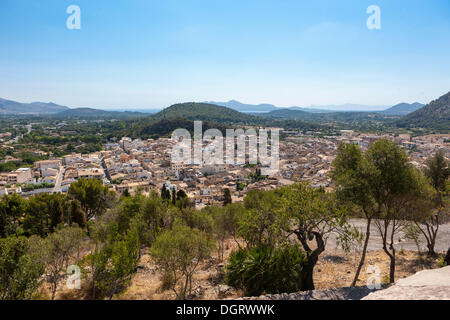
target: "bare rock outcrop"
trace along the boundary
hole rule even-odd
[[[399,280],[392,286],[384,290],[372,293],[362,300],[450,300],[450,266],[438,269],[421,271],[410,277]]]

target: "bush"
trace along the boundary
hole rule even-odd
[[[229,257],[229,263],[226,268],[226,282],[233,287],[245,290],[247,295],[256,296],[263,294],[287,293],[300,291],[302,286],[303,268],[306,262],[306,258],[300,246],[296,245],[286,245],[280,248],[276,248],[268,246],[263,246],[247,249],[242,249],[235,252]]]
[[[192,289],[192,278],[197,268],[202,261],[209,258],[211,253],[214,249],[213,243],[209,241],[205,233],[196,229],[192,229],[177,222],[173,229],[165,232],[160,235],[153,244],[151,250],[151,256],[160,269],[164,276],[163,281],[165,286],[171,286],[172,291],[175,293],[178,299],[186,299],[187,292],[190,294]]]
[[[0,301],[5,300],[28,300],[34,298],[38,289],[42,282],[41,276],[45,270],[45,266],[39,260],[35,253],[31,252],[28,239],[24,237],[9,237],[0,240]]]

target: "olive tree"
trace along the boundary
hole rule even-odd
[[[282,219],[284,229],[288,235],[292,234],[296,236],[306,254],[307,261],[303,267],[303,273],[302,290],[314,290],[313,274],[314,268],[318,261],[320,254],[325,251],[326,239],[333,233],[337,234],[338,240],[345,250],[349,248],[348,247],[353,240],[358,238],[358,232],[348,224],[347,219],[348,212],[347,208],[340,205],[333,194],[327,193],[320,189],[316,189],[306,184],[299,183],[291,186],[282,188],[280,191],[281,196],[278,202],[278,216]],[[310,241],[315,241],[315,247],[310,245]]]
[[[37,253],[41,262],[46,266],[44,276],[46,282],[50,284],[51,290],[51,299],[54,300],[58,285],[67,276],[66,271],[70,264],[77,264],[79,250],[82,242],[83,231],[78,227],[68,227],[66,228],[60,228],[46,238],[42,239],[37,236],[30,237],[30,246],[33,252]]]
[[[240,217],[238,221],[237,236],[245,241],[247,248],[251,248],[261,246],[274,246],[284,239],[279,217],[279,207],[278,202],[280,195],[278,190],[271,191],[251,190],[244,199],[244,204],[245,212]]]
[[[197,268],[201,262],[209,257],[214,249],[214,243],[208,239],[206,235],[197,229],[193,229],[178,222],[177,222],[172,230],[167,230],[158,237],[151,248],[151,255],[155,262],[161,269],[164,275],[170,276],[172,281],[171,288],[178,299],[185,299],[187,294],[191,294],[192,286],[192,278]]]

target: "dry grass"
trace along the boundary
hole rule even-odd
[[[141,259],[138,269],[129,286],[123,293],[114,296],[113,300],[165,300],[176,299],[175,293],[170,289],[163,289],[162,273],[153,262],[147,250],[143,250]],[[331,252],[323,252],[315,269],[314,278],[316,289],[347,287],[351,285],[360,257],[359,253],[346,253],[335,251]],[[244,293],[238,290],[230,289],[225,292],[218,289],[224,289],[223,272],[224,264],[218,262],[215,256],[211,259],[201,264],[193,278],[193,294],[190,299],[207,299],[240,298]],[[410,276],[424,269],[437,268],[437,262],[425,257],[420,257],[416,252],[406,251],[397,252],[396,280]],[[368,278],[372,275],[366,273],[368,265],[374,265],[380,268],[382,282],[386,281],[389,271],[389,259],[382,250],[368,252],[365,264],[361,272],[360,279],[356,285],[365,286]],[[71,300],[78,300],[89,299],[91,291],[84,280],[81,290],[68,290],[63,283],[57,293],[56,299]],[[229,256],[238,246],[234,240],[228,240],[225,245],[225,262]],[[48,299],[51,295],[48,287],[44,284],[39,293],[39,299]]]
[[[360,255],[356,253],[342,254],[329,253],[325,252],[321,257],[315,269],[314,280],[317,289],[322,289],[344,287],[350,286],[354,277],[359,261]],[[410,276],[421,270],[435,268],[437,268],[436,261],[423,256],[419,256],[417,252],[405,251],[397,252],[396,263],[396,280]],[[372,251],[367,253],[365,263],[361,271],[357,285],[362,286],[366,285],[368,278],[373,275],[367,272],[369,265],[378,267],[381,273],[380,276],[382,282],[385,283],[388,281],[390,260],[382,250]]]

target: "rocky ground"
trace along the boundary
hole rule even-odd
[[[362,300],[450,300],[450,266],[447,267],[433,270],[427,270],[421,271],[410,277],[397,281],[396,284],[386,289],[371,293]]]
[[[360,252],[354,250],[346,253],[336,247],[335,239],[329,239],[327,243],[327,251],[322,254],[315,269],[314,280],[316,287],[316,291],[312,293],[305,293],[297,294],[297,299],[308,297],[312,299],[319,298],[346,297],[350,299],[358,299],[368,294],[366,286],[369,278],[377,276],[382,284],[386,284],[388,280],[389,268],[389,259],[381,249],[381,242],[374,228],[365,264],[362,270],[357,286],[362,287],[349,289],[360,257]],[[176,297],[173,291],[164,287],[161,273],[151,259],[148,250],[144,249],[142,253],[142,257],[137,272],[132,279],[130,286],[121,295],[115,295],[113,299],[142,300],[175,299]],[[214,258],[200,265],[193,279],[193,291],[190,299],[235,299],[244,297],[245,293],[225,285],[224,280],[224,263]],[[415,244],[404,241],[400,241],[398,245],[396,275],[396,280],[403,279],[423,270],[438,268],[437,260],[418,254]],[[76,290],[69,290],[62,284],[57,293],[57,299],[85,299],[89,297],[88,289]],[[441,227],[437,250],[442,251],[450,242],[450,224]],[[231,239],[226,243],[225,262],[231,251],[238,249],[235,241]],[[351,220],[356,227],[364,228],[364,220]],[[48,295],[48,288],[43,285],[42,298],[45,299]],[[372,272],[367,271],[372,267]],[[379,271],[378,275],[373,273]]]
[[[350,299],[359,299],[371,292],[366,287],[369,277],[378,276],[382,284],[388,283],[389,260],[383,251],[372,251],[368,253],[366,262],[361,273],[360,280],[357,284],[360,288],[348,288],[351,284],[359,259],[359,255],[337,251],[328,251],[322,255],[315,269],[314,279],[317,290],[326,290],[321,292],[301,293],[296,297],[307,297],[321,299],[343,298]],[[175,294],[169,289],[164,289],[160,271],[152,262],[149,255],[145,254],[142,259],[137,273],[134,277],[131,286],[122,294],[114,299],[137,299],[142,300],[165,299],[176,299]],[[192,299],[235,299],[244,297],[246,293],[234,289],[224,284],[223,273],[224,264],[217,264],[214,259],[200,266],[199,270],[194,277]],[[396,279],[404,278],[412,275],[421,270],[438,267],[435,259],[428,259],[424,257],[420,257],[413,251],[401,251],[398,255]],[[381,271],[378,275],[367,273],[368,266],[376,266]],[[227,256],[234,248],[230,241],[227,252]]]

